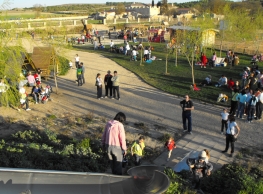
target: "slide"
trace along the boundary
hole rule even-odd
[[[128,170],[129,176],[118,176],[110,174],[100,173],[69,172],[65,171],[57,171],[43,170],[27,169],[5,168],[0,168],[0,194],[145,194],[162,193],[166,191],[170,184],[170,180],[163,172],[164,168],[157,166],[138,166]]]

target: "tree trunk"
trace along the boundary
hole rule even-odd
[[[192,80],[193,86],[195,84],[194,73],[194,51],[192,51],[192,55],[191,64],[191,68],[192,72],[191,70],[192,74]]]
[[[57,74],[56,68],[57,70],[55,62],[55,57],[53,57],[53,67],[54,75],[54,79],[56,90],[56,94],[58,94],[58,88],[56,76]]]
[[[170,54],[166,54],[166,61],[165,70],[165,74],[168,74],[167,70],[168,60],[168,55]]]
[[[177,52],[178,50],[176,45],[175,56],[175,65],[177,68]]]

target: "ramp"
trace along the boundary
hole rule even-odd
[[[149,166],[141,166],[129,171],[131,176],[117,176],[109,174],[101,173],[68,172],[64,171],[52,171],[42,170],[24,169],[4,168],[0,168],[0,194],[12,194],[16,193],[23,194],[73,194],[145,194],[162,193],[166,191],[170,183],[169,179],[163,172],[159,171],[160,167]]]

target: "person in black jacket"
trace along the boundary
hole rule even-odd
[[[109,69],[108,71],[104,78],[105,90],[105,98],[109,97],[108,96],[108,92],[110,91],[110,98],[112,98],[112,83],[111,79],[112,77],[111,72]]]

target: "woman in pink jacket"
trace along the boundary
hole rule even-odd
[[[122,175],[122,165],[123,155],[126,155],[126,149],[127,151],[126,143],[125,132],[123,124],[126,120],[126,117],[124,113],[120,112],[115,116],[114,120],[111,120],[107,122],[102,138],[102,143],[104,148],[105,148],[109,158],[111,165],[112,173],[118,175]]]

